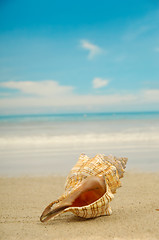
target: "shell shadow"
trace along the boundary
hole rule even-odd
[[[62,224],[68,223],[66,224],[71,223],[79,223],[80,221],[80,223],[84,222],[93,221],[97,218],[88,218],[90,219],[82,218],[77,216],[71,215],[65,215],[61,216],[58,216],[57,218],[49,220],[49,221],[43,224],[50,225],[55,225],[53,224],[57,225],[60,224],[64,223]]]

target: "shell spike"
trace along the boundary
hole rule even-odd
[[[119,158],[120,161],[124,169],[126,168],[126,163],[127,165],[128,158]]]

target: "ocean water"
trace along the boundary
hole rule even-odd
[[[0,116],[0,176],[40,175],[66,175],[76,162],[80,154],[83,153],[93,156],[99,153],[107,155],[112,154],[116,156],[123,156],[128,157],[127,169],[135,171],[159,171],[159,112],[146,113],[110,113],[76,114],[42,115],[5,116]]]

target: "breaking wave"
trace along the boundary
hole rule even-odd
[[[139,133],[135,132],[137,133],[118,133],[98,134],[89,134],[67,135],[47,136],[16,136],[6,136],[0,137],[0,146],[14,146],[27,145],[25,146],[50,145],[54,146],[57,145],[86,144],[109,143],[115,143],[122,142],[120,143],[129,142],[144,142],[144,143],[148,142],[152,143],[152,142],[156,143],[159,142],[159,134],[157,133],[151,132]]]

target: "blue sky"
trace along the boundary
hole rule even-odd
[[[82,112],[150,111],[159,111],[159,4],[158,0],[144,0],[138,1],[134,0],[94,1],[58,1],[44,0],[46,1],[34,0],[23,1],[17,0],[4,0],[0,2],[0,113],[4,114]]]

